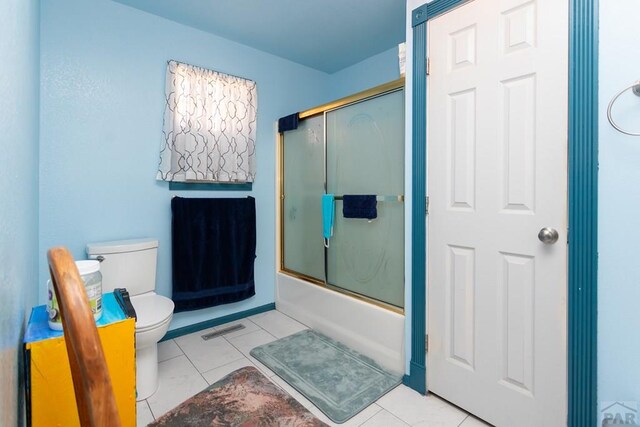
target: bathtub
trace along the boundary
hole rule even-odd
[[[292,276],[279,271],[276,275],[276,309],[313,329],[330,337],[373,359],[384,367],[398,373],[404,372],[404,331],[405,319],[403,315],[372,304]]]

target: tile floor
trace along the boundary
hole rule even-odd
[[[306,326],[283,314],[274,310],[220,326],[159,343],[159,387],[155,394],[143,401],[137,403],[137,426],[144,426],[198,392],[235,370],[245,366],[256,366],[276,384],[286,391],[325,423],[336,426],[309,401],[249,354],[252,348],[303,330]],[[478,427],[487,425],[460,409],[433,395],[423,396],[404,386],[400,385],[341,426],[388,427],[400,426],[443,427]],[[241,322],[246,328],[206,341],[201,339],[201,335]]]

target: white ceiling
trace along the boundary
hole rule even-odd
[[[335,72],[395,46],[405,39],[405,0],[113,0],[118,2],[261,50],[328,73]]]

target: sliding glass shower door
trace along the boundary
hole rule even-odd
[[[327,113],[327,193],[336,194],[334,235],[327,253],[327,283],[399,307],[403,307],[404,271],[404,211],[403,207],[404,177],[404,99],[402,90],[348,106]],[[346,195],[377,195],[377,218],[373,220],[344,218],[342,214],[343,203],[339,196]]]
[[[404,305],[404,92],[401,87],[336,107],[300,121],[298,129],[284,133],[282,145],[282,214],[283,250],[282,269],[287,272],[313,279],[333,289],[389,306],[400,308]],[[376,195],[377,218],[372,220],[343,218],[343,195]],[[335,195],[335,210],[334,233],[326,249],[323,244],[321,196],[326,193]]]
[[[325,274],[324,249],[322,231],[321,195],[324,191],[324,123],[323,116],[309,118],[301,122],[298,129],[287,132],[283,140],[283,207],[282,212],[283,240],[283,264],[286,269],[324,282]]]

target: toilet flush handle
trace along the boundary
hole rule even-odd
[[[105,259],[105,257],[101,255],[100,255],[96,257],[96,261],[97,259],[101,264]]]

